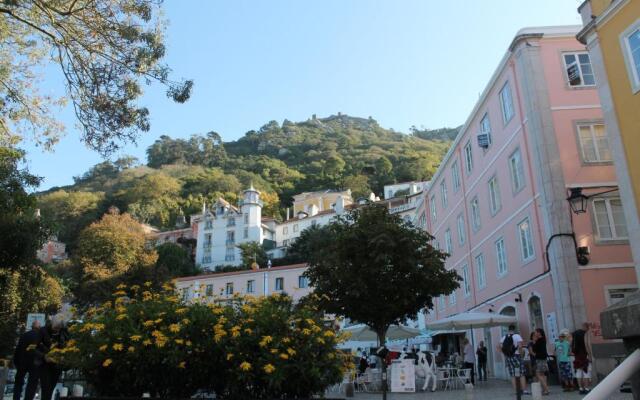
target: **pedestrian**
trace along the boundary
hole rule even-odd
[[[507,334],[501,338],[500,344],[496,349],[503,354],[505,358],[505,364],[512,379],[512,383],[515,390],[517,390],[516,384],[517,386],[516,380],[519,379],[520,388],[523,394],[530,394],[530,392],[526,390],[526,385],[525,368],[521,356],[523,339],[519,334],[515,333],[515,325],[509,325]]]
[[[41,351],[41,347],[43,339],[41,329],[41,325],[38,320],[34,320],[29,331],[22,334],[19,339],[14,353],[13,362],[16,368],[16,372],[14,384],[13,400],[20,400],[26,374],[28,378],[24,400],[33,400],[38,388],[40,372],[43,362],[44,353]]]
[[[474,350],[468,339],[464,338],[462,343],[463,345],[463,355],[464,353],[463,362],[463,369],[470,369],[470,379],[472,384],[475,385],[475,355]]]
[[[63,314],[57,314],[51,319],[51,323],[45,327],[44,337],[44,341],[48,351],[64,348],[69,339],[69,335],[64,318]],[[62,372],[62,368],[54,358],[45,355],[45,361],[42,367],[41,376],[42,396],[42,400],[51,400],[55,388]]]
[[[527,372],[527,379],[533,382],[535,377],[535,359],[531,351],[532,348],[535,342],[535,331],[530,333],[529,341],[526,347],[523,346],[523,359]]]
[[[487,373],[486,369],[487,359],[487,349],[485,345],[484,346],[484,341],[480,341],[478,347],[476,351],[478,366],[478,379],[481,381],[487,381]]]
[[[568,329],[564,329],[560,331],[559,338],[555,343],[555,352],[558,363],[563,391],[570,392],[574,390],[573,379],[573,367],[570,360],[570,352],[571,354],[569,339],[570,334]]]
[[[587,394],[590,390],[592,363],[592,354],[589,327],[590,329],[589,323],[585,322],[581,329],[576,330],[573,334],[572,349],[575,359],[574,358],[575,377],[577,378],[580,394]]]
[[[548,356],[547,349],[547,343],[546,336],[542,328],[537,328],[534,332],[534,343],[530,351],[535,360],[535,374],[542,387],[543,395],[550,395],[546,374],[549,372],[547,361]]]

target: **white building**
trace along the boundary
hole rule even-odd
[[[425,191],[431,181],[412,181],[410,182],[406,182],[393,184],[384,186],[384,198],[387,200],[397,197],[400,197],[406,195],[411,195]],[[399,192],[406,192],[398,196],[397,193]]]

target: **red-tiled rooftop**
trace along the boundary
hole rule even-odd
[[[228,276],[236,275],[240,275],[258,272],[287,270],[306,267],[308,265],[305,263],[299,263],[290,265],[273,267],[269,269],[265,268],[261,268],[257,270],[252,269],[236,271],[226,272],[212,273],[187,277],[177,278],[176,281],[180,282],[189,281],[212,278]]]

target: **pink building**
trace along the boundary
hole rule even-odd
[[[575,38],[580,26],[524,28],[515,37],[425,193],[424,205],[414,219],[427,222],[426,229],[434,235],[436,245],[450,254],[446,267],[455,269],[464,280],[456,292],[436,300],[435,309],[425,316],[426,322],[466,311],[491,312],[517,316],[519,333],[527,337],[534,328],[542,327],[552,342],[561,328],[576,329],[582,322],[591,321],[593,326],[597,370],[604,373],[611,367],[603,355],[616,353],[616,343],[605,342],[600,335],[599,312],[611,302],[616,301],[637,286],[615,174],[594,77],[586,49]],[[495,350],[504,328],[475,329],[475,341],[484,340],[490,350],[489,369],[497,376],[505,376],[503,357]],[[567,199],[572,188],[582,188],[582,194],[589,196],[585,213],[572,214]],[[455,346],[455,336],[445,336],[439,341],[446,346]],[[583,266],[577,262],[577,252],[583,253],[589,261]]]

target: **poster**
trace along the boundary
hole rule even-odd
[[[546,314],[547,326],[547,335],[548,339],[551,343],[555,342],[558,338],[558,330],[556,318],[556,314],[555,312],[551,312],[551,313]]]
[[[42,327],[46,326],[45,325],[45,314],[41,313],[29,313],[27,317],[26,325],[26,329],[27,331],[31,329],[31,326],[34,320],[39,320]]]
[[[415,392],[415,367],[413,359],[405,359],[403,360],[393,360],[391,366],[391,392]]]

